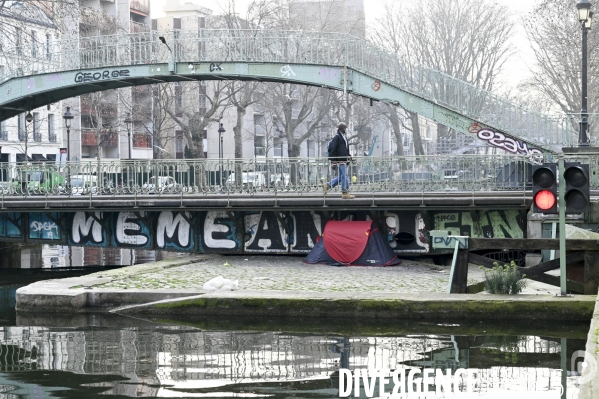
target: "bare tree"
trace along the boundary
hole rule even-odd
[[[576,7],[577,0],[543,0],[525,22],[526,31],[532,46],[533,54],[538,70],[533,74],[531,79],[523,85],[524,88],[537,91],[541,96],[540,105],[548,103],[554,110],[558,110],[564,113],[579,113],[581,108],[581,86],[580,82],[581,48],[581,25],[578,19]],[[599,98],[599,82],[597,75],[599,56],[599,33],[596,29],[588,30],[588,111],[596,109]]]
[[[117,116],[117,101],[118,96],[116,92],[97,92],[81,96],[82,131],[81,134],[82,145],[87,146],[94,149],[94,153],[89,152],[90,157],[93,155],[98,162],[107,155],[103,153],[103,148],[108,146],[117,147],[120,135],[124,134],[120,128]]]
[[[227,83],[219,81],[210,83],[209,94],[205,95],[207,103],[205,108],[201,111],[193,96],[189,96],[181,94],[181,97],[188,100],[187,106],[182,106],[182,100],[178,100],[179,94],[175,95],[174,107],[164,109],[176,124],[181,128],[186,139],[192,158],[197,159],[204,158],[203,137],[203,132],[211,122],[216,122],[221,119],[225,108],[229,103],[229,95],[226,89]],[[193,90],[199,93],[202,88],[195,82],[175,83],[181,87],[181,92]]]
[[[417,6],[394,2],[385,4],[385,16],[379,19],[372,36],[376,42],[407,60],[414,65],[422,65],[445,73],[489,91],[498,89],[499,77],[511,52],[509,42],[514,25],[509,15],[509,9],[491,0],[423,0]],[[417,155],[425,153],[419,136],[418,116],[408,113],[413,125],[415,151]],[[455,137],[455,132],[450,132],[447,127],[440,125],[438,129],[438,139]],[[423,8],[428,11],[424,14],[418,11]],[[436,90],[444,90],[440,85]]]
[[[277,122],[277,117],[272,113],[262,110],[262,114],[260,114],[255,118],[256,122],[253,128],[248,128],[244,130],[242,137],[247,140],[254,142],[260,138],[264,153],[267,158],[271,149],[275,148],[277,144],[282,145],[284,142],[283,132],[280,126]],[[260,108],[255,111],[260,112],[261,108]]]
[[[175,108],[176,95],[173,84],[165,83],[152,85],[138,86],[134,87],[131,97],[124,95],[120,96],[120,101],[124,109],[131,109],[131,117],[134,122],[135,129],[142,132],[148,136],[153,146],[154,157],[159,159],[174,158],[176,149],[167,149],[173,146],[173,142],[177,137],[172,133],[179,127],[176,123],[170,116],[167,110]]]

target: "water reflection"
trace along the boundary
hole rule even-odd
[[[121,248],[85,247],[74,247],[58,245],[30,245],[1,243],[4,245],[0,248],[0,268],[13,268],[30,269],[99,266],[126,266],[170,259],[175,259],[189,256],[188,254],[172,252]]]
[[[563,339],[540,336],[457,336],[453,335],[369,336],[342,336],[327,334],[295,334],[270,331],[258,332],[236,331],[205,331],[176,326],[72,329],[70,328],[14,327],[0,327],[0,391],[16,395],[33,394],[35,389],[61,397],[116,395],[131,397],[216,397],[338,398],[338,377],[340,367],[354,370],[432,368],[453,369],[468,368],[476,370],[478,396],[483,397],[499,389],[509,389],[511,393],[542,392],[558,398],[562,379],[560,360],[566,354],[569,372],[571,353],[584,347],[585,339]],[[578,388],[576,377],[568,377],[566,397],[576,397]],[[70,389],[68,396],[57,391],[66,388]]]

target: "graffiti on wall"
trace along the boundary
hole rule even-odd
[[[508,137],[503,133],[484,128],[477,123],[473,123],[467,130],[471,133],[476,134],[479,139],[486,141],[491,145],[505,150],[514,154],[523,154],[529,157],[536,155],[542,155],[542,152],[538,149],[529,147],[525,142]]]
[[[172,211],[144,212],[125,211],[117,212],[33,213],[0,213],[0,240],[32,241],[81,246],[116,247],[181,251],[205,253],[307,253],[312,249],[324,232],[327,220],[373,220],[384,235],[392,249],[398,253],[426,253],[431,249],[428,230],[447,230],[450,235],[495,238],[521,238],[526,236],[526,212],[522,210],[490,211],[459,211],[445,212],[439,211],[424,213],[409,210],[372,212],[354,211],[336,211],[330,212],[312,211],[278,212],[268,210],[237,212],[220,210],[192,212]]]
[[[156,241],[156,248],[163,249],[174,249],[182,251],[191,249],[195,247],[195,232],[192,226],[193,225],[191,212],[181,212],[165,211],[159,213],[157,220],[155,237]]]
[[[29,233],[28,237],[31,239],[46,240],[52,240],[61,241],[62,237],[60,225],[60,213],[52,213],[48,214],[44,213],[33,213],[29,215]]]
[[[433,217],[435,230],[442,230],[450,232],[451,235],[476,237],[487,238],[522,238],[526,237],[526,212],[521,210],[512,209],[503,211],[488,211],[480,213],[467,211],[449,212],[435,212]]]

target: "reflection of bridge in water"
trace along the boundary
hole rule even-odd
[[[204,331],[166,326],[162,328],[98,328],[78,330],[34,327],[0,327],[0,372],[24,372],[19,380],[27,381],[26,372],[33,370],[65,371],[79,375],[113,375],[126,377],[127,381],[98,382],[90,385],[105,388],[107,394],[131,396],[163,396],[172,389],[190,393],[229,392],[281,393],[294,387],[309,393],[324,392],[330,397],[336,396],[337,382],[335,377],[339,368],[359,369],[436,368],[475,368],[480,382],[477,388],[484,392],[511,385],[521,392],[555,390],[561,382],[559,340],[529,336],[478,337],[430,336],[425,335],[376,337],[346,337],[331,335],[298,335],[274,332]],[[584,346],[584,340],[573,340],[568,347],[568,354]],[[82,384],[90,380],[80,376],[75,380]],[[54,387],[62,381],[52,381]]]

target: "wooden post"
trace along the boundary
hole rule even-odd
[[[457,257],[454,271],[453,275],[453,279],[451,283],[451,289],[450,293],[467,293],[468,264],[468,255],[469,257],[468,249],[458,249]]]
[[[599,252],[587,250],[588,251],[584,251],[584,295],[598,295],[599,279]]]

